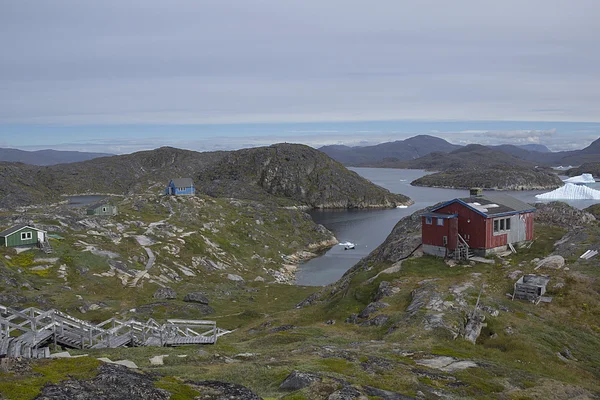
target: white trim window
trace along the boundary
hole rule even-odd
[[[426,224],[431,225],[432,225],[433,221],[432,222],[432,218],[431,216],[427,216],[426,219]]]
[[[511,228],[511,221],[510,217],[506,218],[498,218],[493,220],[493,231],[494,235],[503,234],[508,232]]]
[[[107,212],[107,207],[102,207],[102,212]]]
[[[32,232],[21,232],[21,240],[31,240],[32,238]]]
[[[444,226],[444,219],[442,218],[437,218],[437,221],[436,222],[437,226]]]

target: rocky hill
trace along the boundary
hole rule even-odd
[[[315,150],[304,146],[281,145],[268,148],[262,148],[239,152],[197,152],[166,147],[125,155],[99,158],[84,162],[41,167],[17,163],[0,163],[0,207],[6,208],[59,201],[63,195],[103,193],[108,194],[160,193],[170,178],[187,177],[199,177],[200,181],[196,183],[198,191],[231,197],[286,201],[290,205],[345,207],[392,206],[409,200],[405,197],[394,195],[374,185]],[[283,157],[272,159],[268,167],[252,164],[266,161],[258,155],[278,148],[285,149],[280,151]],[[257,180],[250,176],[262,169],[268,174]],[[226,155],[228,162],[220,162]],[[240,181],[233,183],[239,177]]]
[[[270,196],[288,199],[313,208],[350,208],[393,207],[404,204],[410,204],[410,200],[404,196],[391,193],[387,190],[375,185],[346,168],[323,153],[308,146],[293,144],[277,144],[268,147],[245,149],[229,153],[216,163],[203,171],[198,177],[198,186],[201,191],[214,197],[232,197],[257,200]]]
[[[79,162],[112,155],[113,154],[85,152],[71,151],[61,151],[49,149],[34,151],[26,151],[8,148],[0,148],[0,161],[9,162],[19,162],[27,164],[44,166],[45,165],[53,165],[57,164]]]
[[[569,169],[570,170],[565,171],[565,175],[570,176],[578,176],[587,173],[592,174],[596,179],[600,178],[600,162],[589,162],[583,164],[578,167]]]
[[[526,190],[555,188],[561,186],[562,182],[551,170],[537,167],[532,163],[485,146],[472,144],[447,153],[432,153],[414,160],[406,161],[381,162],[376,166],[396,168],[422,169],[432,171],[442,171],[433,174],[424,176],[412,182],[413,185],[434,187],[457,188],[481,187],[490,189],[507,190]]]
[[[390,160],[399,161],[410,160],[418,158],[433,152],[449,152],[461,147],[452,144],[443,139],[427,135],[420,135],[404,140],[384,143],[372,146],[356,147],[341,146],[337,145],[329,146],[323,146],[319,150],[345,165],[356,166],[367,166],[375,164],[385,159]]]
[[[445,188],[467,189],[471,187],[479,187],[487,189],[502,190],[537,190],[554,189],[563,185],[561,179],[555,174],[546,171],[519,167],[504,166],[464,169],[454,169],[423,176],[410,183],[416,186],[421,186]]]

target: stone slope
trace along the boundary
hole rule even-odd
[[[326,155],[308,146],[284,143],[271,146],[241,150],[229,153],[218,162],[201,173],[198,178],[198,188],[207,194],[217,197],[232,197],[261,200],[273,196],[289,199],[312,208],[351,208],[392,207],[411,203],[407,197],[393,193],[372,183],[346,168]]]

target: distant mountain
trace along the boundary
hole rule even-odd
[[[8,208],[59,201],[63,195],[103,193],[101,194],[160,193],[171,178],[196,177],[198,192],[216,196],[261,200],[312,207],[383,207],[409,203],[409,199],[401,195],[396,195],[362,178],[320,152],[307,146],[281,144],[267,147],[230,152],[197,152],[167,147],[125,155],[99,158],[82,162],[49,166],[36,166],[19,163],[0,163],[0,206]]]
[[[362,166],[376,164],[382,160],[401,161],[415,159],[434,152],[449,152],[461,147],[452,144],[443,139],[427,135],[420,135],[403,140],[384,143],[372,146],[356,147],[352,147],[336,145],[321,147],[319,150],[345,165],[356,166]]]
[[[27,164],[44,166],[57,164],[78,162],[90,160],[96,158],[108,156],[112,156],[114,154],[102,153],[98,153],[71,151],[62,151],[47,149],[48,150],[29,151],[7,148],[0,148],[0,161],[11,162],[19,162]]]
[[[418,186],[461,188],[478,187],[502,190],[526,190],[555,188],[563,184],[559,177],[547,168],[537,168],[532,162],[520,159],[496,149],[476,144],[472,144],[461,148],[450,153],[434,153],[406,163],[406,167],[410,168],[440,171],[434,174],[424,176],[411,183]]]
[[[545,145],[537,144],[526,144],[524,145],[518,145],[517,147],[527,150],[531,151],[535,151],[543,153],[550,153],[551,151]]]
[[[477,144],[472,144],[459,148],[449,153],[435,152],[413,160],[407,161],[396,161],[384,160],[374,165],[378,167],[393,168],[422,169],[432,171],[438,171],[489,167],[501,165],[513,165],[530,168],[534,167],[533,163],[519,158],[497,149]],[[513,146],[516,150],[521,150]]]

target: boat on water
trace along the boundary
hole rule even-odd
[[[355,245],[350,243],[351,244],[347,244],[344,246],[344,250],[351,250],[355,249]]]

